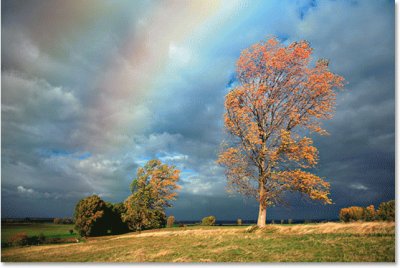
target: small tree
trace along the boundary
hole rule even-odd
[[[159,228],[165,225],[166,221],[165,208],[171,206],[170,201],[175,199],[178,194],[174,191],[180,188],[177,184],[179,177],[180,171],[173,166],[169,166],[163,163],[159,160],[149,160],[144,167],[138,168],[136,177],[131,184],[131,188],[132,194],[125,202],[126,211],[123,215],[123,219],[128,225],[131,230],[139,230],[154,228]]]
[[[175,217],[173,216],[169,216],[167,219],[167,227],[169,228],[173,227],[175,221]]]
[[[74,217],[75,221],[75,228],[81,236],[94,236],[107,234],[108,227],[105,218],[105,214],[107,209],[106,204],[100,197],[96,195],[92,195],[79,201],[77,205],[76,205]]]
[[[364,211],[364,220],[367,221],[374,221],[376,218],[376,213],[375,209],[373,205],[369,205],[371,206],[366,207]]]
[[[348,208],[342,208],[339,212],[339,220],[343,222],[349,222],[350,220],[350,213],[348,212]]]
[[[164,211],[159,209],[151,208],[151,203],[148,197],[135,194],[133,194],[125,201],[125,205],[127,209],[125,214],[123,214],[123,220],[127,225],[129,229],[135,231],[139,231],[147,229],[160,228],[164,226],[166,221],[166,217]]]
[[[206,216],[208,217],[204,217],[202,220],[202,225],[209,226],[211,226],[215,224],[216,220],[215,216]]]

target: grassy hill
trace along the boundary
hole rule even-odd
[[[249,227],[203,227],[199,226],[179,228],[167,228],[123,235],[92,238],[83,243],[6,248],[2,249],[2,262],[24,262],[28,261],[39,262],[395,262],[395,223],[371,222],[369,223],[332,223],[281,225],[270,225],[262,229],[253,229]]]

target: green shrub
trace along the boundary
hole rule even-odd
[[[216,220],[215,216],[206,216],[208,217],[204,217],[202,220],[202,225],[211,226],[215,224]]]
[[[169,228],[173,227],[175,221],[175,217],[173,216],[169,216],[167,219],[167,227]]]
[[[31,245],[38,245],[40,244],[39,239],[39,237],[35,235],[34,236],[30,236],[30,238],[28,235],[28,243],[26,244]]]
[[[38,237],[38,241],[40,245],[41,244],[45,243],[46,239],[45,235],[42,233],[40,233]]]

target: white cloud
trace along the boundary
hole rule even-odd
[[[364,185],[360,183],[354,183],[350,185],[350,189],[351,188],[358,190],[362,190],[364,191],[370,189]]]
[[[34,193],[34,190],[29,188],[26,188],[22,186],[18,186],[17,189],[18,192],[21,193],[25,193],[30,194]]]
[[[187,155],[176,153],[164,153],[165,155],[158,158],[162,161],[177,161],[177,162],[186,160],[190,157]]]

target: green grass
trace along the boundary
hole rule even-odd
[[[9,248],[2,249],[2,262],[23,262],[27,261],[40,262],[395,262],[395,244],[394,225],[389,233],[331,233],[295,234],[296,233],[268,232],[257,231],[250,233],[245,232],[245,227],[220,227],[193,226],[182,228],[169,228],[122,235],[93,238],[84,243],[57,245],[51,245]]]
[[[2,224],[1,237],[1,241],[2,243],[6,242],[14,235],[21,232],[25,233],[29,236],[40,235],[38,234],[43,233],[46,237],[51,238],[73,238],[78,236],[75,230],[73,234],[69,234],[69,230],[74,229],[74,224],[63,224],[41,223],[8,223]]]

